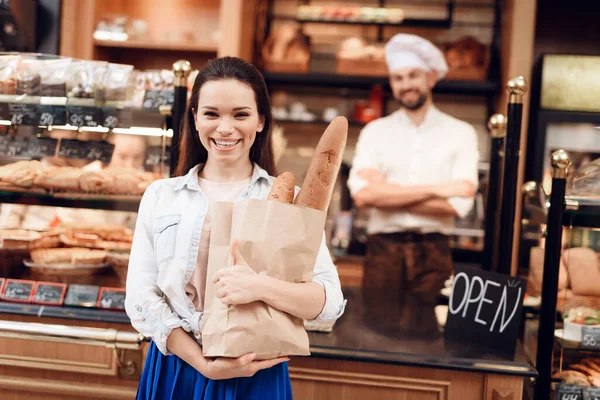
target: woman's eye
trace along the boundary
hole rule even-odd
[[[249,115],[246,113],[239,113],[234,116],[237,118],[246,117]]]
[[[213,117],[217,117],[218,115],[214,112],[205,112],[204,116],[205,115],[206,116]]]

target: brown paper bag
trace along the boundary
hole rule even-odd
[[[309,355],[309,342],[302,320],[274,308],[262,302],[255,302],[247,305],[225,306],[215,296],[211,278],[217,270],[231,265],[230,254],[231,243],[237,239],[240,253],[245,262],[258,273],[290,282],[305,282],[311,279],[322,238],[326,214],[321,211],[273,201],[248,199],[234,203],[218,202],[213,207],[213,219],[210,242],[204,315],[202,321],[202,341],[204,355],[208,357],[239,357],[248,353],[256,353],[256,359],[268,359],[286,355]]]

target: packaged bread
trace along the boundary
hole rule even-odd
[[[344,150],[346,145],[348,130],[348,120],[344,117],[339,116],[333,119],[323,134],[316,148],[307,173],[300,191],[294,202],[295,204],[319,210],[326,211],[329,205],[341,164]]]
[[[80,168],[72,167],[57,167],[59,168],[45,169],[38,174],[32,183],[37,187],[56,190],[67,191],[73,191],[75,192],[80,190],[80,186],[79,181],[82,171]]]
[[[284,172],[276,178],[268,196],[268,200],[276,201],[286,203],[292,203],[294,198],[295,185],[296,179],[294,175],[290,172]]]

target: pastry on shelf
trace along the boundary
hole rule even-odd
[[[57,167],[55,168],[45,168],[38,173],[33,182],[34,186],[48,189],[73,192],[79,191],[80,189],[79,179],[83,171],[79,168],[73,167]]]
[[[381,45],[369,45],[362,37],[349,37],[342,42],[336,56],[336,72],[341,74],[371,76],[387,76],[388,72],[387,64],[385,60],[385,48]]]
[[[31,242],[29,246],[31,250],[35,249],[52,248],[57,248],[61,246],[62,242],[59,236],[66,231],[61,228],[57,228],[50,231],[44,232],[39,233],[39,237]]]
[[[593,386],[600,387],[600,358],[585,358],[577,363],[570,364],[565,370],[558,372],[553,375],[553,378],[560,379],[567,384],[573,384],[581,386]]]
[[[71,264],[71,265],[84,264],[99,264],[104,262],[106,257],[106,251],[102,250],[93,250],[85,248],[56,248],[54,249],[38,249],[31,251],[31,256],[32,260],[35,264],[42,265]]]
[[[13,185],[21,187],[30,188],[33,184],[35,178],[43,169],[42,165],[39,161],[34,160],[30,161],[20,161],[0,167],[0,181]]]
[[[0,248],[5,249],[20,249],[29,248],[30,244],[41,237],[39,233],[29,230],[12,230],[8,229],[6,230],[0,230]]]
[[[444,52],[449,71],[445,79],[454,80],[477,80],[479,81],[487,79],[487,71],[489,63],[489,48],[484,45],[471,36],[466,36],[454,42],[446,44]]]

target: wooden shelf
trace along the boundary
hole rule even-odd
[[[127,48],[151,50],[174,51],[212,52],[217,52],[219,43],[210,41],[186,43],[187,42],[157,42],[145,40],[130,40],[124,41],[102,40],[94,40],[94,46],[110,48]]]
[[[294,85],[309,86],[332,87],[340,87],[362,89],[369,89],[374,85],[378,84],[383,86],[389,91],[388,77],[379,77],[357,76],[328,73],[284,73],[262,72],[263,76],[267,85]],[[434,93],[460,94],[465,95],[483,96],[494,95],[499,91],[500,87],[499,83],[488,81],[455,81],[441,80],[433,89]]]
[[[41,193],[37,189],[30,190],[24,189],[19,192],[15,191],[0,191],[1,203],[7,203],[29,205],[93,209],[112,210],[138,212],[141,196],[115,195],[95,195],[79,193],[58,193],[54,195],[47,193]]]

